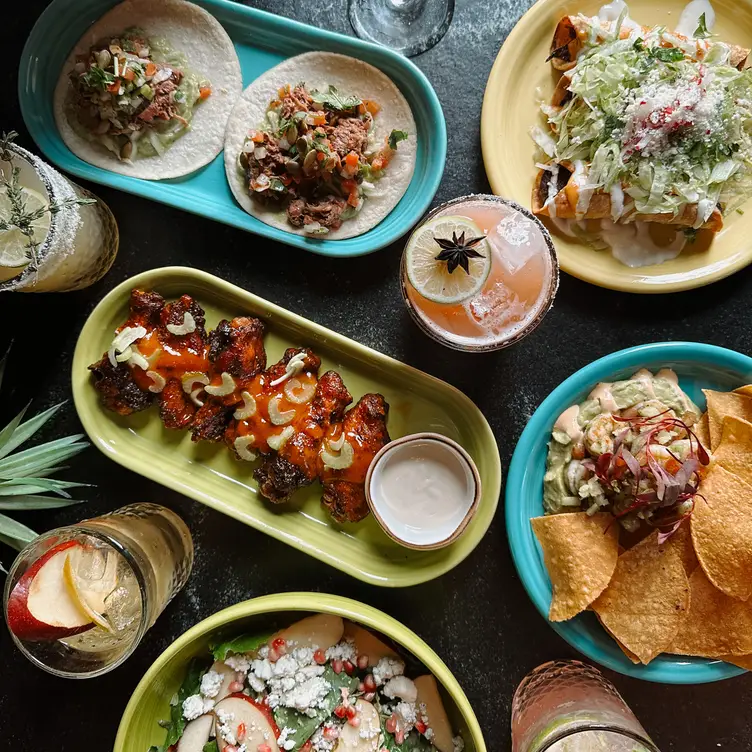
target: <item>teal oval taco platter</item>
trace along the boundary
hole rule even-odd
[[[519,575],[528,594],[541,615],[547,619],[552,592],[542,553],[529,520],[543,514],[542,493],[549,439],[555,421],[566,408],[583,400],[597,383],[628,378],[639,369],[671,368],[678,374],[680,385],[698,406],[704,409],[705,401],[702,389],[731,390],[752,381],[752,358],[734,351],[711,345],[685,342],[666,342],[642,345],[610,354],[577,371],[552,392],[533,415],[517,444],[508,472],[505,495],[507,531],[512,555]],[[548,622],[552,628],[573,647],[590,659],[620,673],[644,680],[674,684],[708,683],[743,674],[745,670],[719,660],[662,654],[647,665],[634,665],[601,626],[593,613],[585,612],[566,622]]]
[[[398,204],[384,220],[362,235],[342,240],[323,240],[296,235],[266,224],[245,212],[234,200],[227,182],[221,153],[209,165],[183,178],[159,181],[143,180],[95,167],[75,156],[62,140],[56,126],[53,109],[53,93],[65,59],[85,30],[115,4],[117,0],[54,0],[38,20],[26,42],[20,62],[18,91],[22,114],[28,130],[45,156],[68,173],[219,221],[238,228],[323,255],[338,257],[359,256],[378,250],[400,238],[420,219],[435,195],[443,173],[447,148],[446,125],[439,100],[429,81],[415,64],[386,48],[241,5],[229,0],[195,0],[197,4],[216,17],[231,37],[240,61],[244,87],[286,58],[316,49],[349,55],[369,63],[385,72],[396,83],[412,109],[417,128],[417,155],[411,183]]]

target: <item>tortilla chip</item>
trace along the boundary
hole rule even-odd
[[[690,606],[681,629],[670,647],[670,652],[678,654],[707,657],[718,657],[730,655],[743,656],[752,652],[752,604],[746,603],[726,595],[714,587],[701,568],[697,568],[690,579]]]
[[[589,515],[585,512],[549,515],[532,519],[531,524],[543,551],[545,564],[551,580],[553,593],[549,614],[550,621],[561,621],[570,619],[586,609],[606,588],[617,564],[619,526],[608,512]]]
[[[694,547],[702,568],[714,586],[728,595],[746,601],[752,594],[752,486],[719,465],[715,465],[700,487],[700,494],[705,498],[697,498],[690,523]]]
[[[621,643],[611,631],[606,626],[597,614],[596,615],[602,627],[617,644],[618,646],[630,661],[635,664],[640,664],[641,662],[639,658]]]
[[[659,545],[657,531],[620,556],[609,586],[595,602],[593,608],[609,632],[645,665],[669,647],[679,631],[689,605],[689,584],[678,548],[667,543]]]
[[[719,656],[721,660],[735,665],[748,670],[752,670],[752,653],[747,655],[741,655],[737,656],[729,655]]]
[[[723,422],[721,442],[714,453],[715,460],[727,470],[735,474],[747,483],[752,484],[752,423],[728,415]]]
[[[710,441],[710,447],[713,452],[722,440],[723,420],[726,416],[736,417],[752,423],[752,398],[744,395],[731,392],[717,392],[710,390],[703,390],[707,400]]]
[[[684,522],[671,536],[666,542],[666,544],[676,549],[682,561],[688,579],[694,571],[700,565],[694,549],[690,526],[689,522]]]
[[[745,385],[734,390],[733,389],[734,393],[743,395],[744,396],[752,397],[752,385]]]
[[[693,427],[693,431],[706,450],[710,451],[711,448],[709,422],[708,414],[707,411]]]

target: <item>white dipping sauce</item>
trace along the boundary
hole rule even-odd
[[[439,440],[426,438],[395,445],[373,468],[369,489],[371,502],[383,525],[399,539],[411,545],[426,546],[446,541],[460,527],[473,505],[476,490],[473,472],[465,459],[450,445]]]
[[[691,0],[683,10],[678,24],[675,29],[676,32],[686,37],[693,38],[698,26],[700,17],[704,14],[707,29],[711,32],[715,22],[715,12],[709,0]]]

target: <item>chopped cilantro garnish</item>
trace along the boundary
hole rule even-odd
[[[675,47],[666,48],[656,47],[650,50],[650,53],[654,58],[663,62],[678,62],[684,59],[684,51]]]
[[[392,130],[388,138],[388,144],[391,150],[396,150],[398,143],[408,138],[407,132],[400,130]]]
[[[694,33],[694,37],[700,39],[708,38],[711,34],[707,27],[706,20],[706,14],[702,13],[698,20],[698,25]]]
[[[361,104],[362,100],[357,97],[340,94],[335,86],[330,84],[326,92],[320,92],[315,90],[311,91],[311,96],[314,102],[325,106],[337,111],[345,111],[353,109]]]
[[[104,89],[115,82],[115,76],[97,65],[92,65],[86,73],[81,76],[81,80],[86,87],[94,89]]]

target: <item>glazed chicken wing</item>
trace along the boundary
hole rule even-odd
[[[135,381],[132,370],[127,362],[118,362],[106,352],[100,361],[89,366],[93,379],[95,389],[99,392],[101,400],[105,407],[121,415],[128,415],[148,408],[157,400],[157,394],[141,386]],[[131,293],[129,307],[129,317],[121,329],[142,326],[148,330],[156,328],[160,322],[160,316],[165,306],[165,299],[157,293],[134,289]]]
[[[254,478],[258,481],[261,494],[274,503],[286,502],[296,490],[314,481],[318,474],[318,459],[320,444],[332,424],[342,421],[345,409],[353,401],[339,374],[334,371],[328,371],[319,380],[313,397],[303,414],[295,421],[293,435],[280,448],[276,454],[267,457],[261,467],[254,471]]]
[[[365,495],[365,480],[368,469],[376,453],[390,441],[386,423],[390,406],[381,394],[366,394],[345,415],[341,426],[332,426],[332,431],[321,447],[319,476],[323,486],[322,504],[326,507],[336,522],[358,522],[370,514]],[[338,464],[337,460],[348,453],[343,452],[344,445],[338,451],[330,449],[329,444],[337,445],[341,435],[352,449],[352,460],[349,467],[338,469],[327,464],[328,457],[327,452],[333,452],[336,456],[332,463]]]
[[[247,384],[266,367],[266,354],[263,341],[264,325],[259,319],[248,317],[236,317],[232,321],[222,320],[209,336],[210,382],[204,402],[197,412],[193,421],[192,440],[221,441],[230,422],[236,405],[242,401],[241,394]],[[210,392],[223,386],[226,382],[232,387],[226,394],[214,394]]]
[[[289,426],[293,426],[300,415],[307,410],[307,404],[314,396],[317,383],[320,358],[308,348],[288,348],[280,360],[247,384],[242,412],[248,413],[243,417],[231,416],[224,435],[225,441],[238,459],[249,460],[255,452],[267,454],[273,451],[268,442],[278,436]]]

